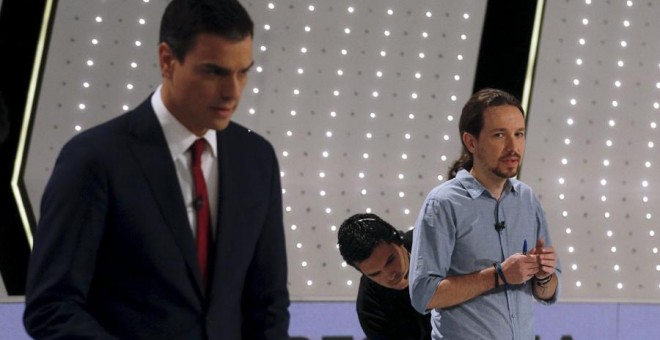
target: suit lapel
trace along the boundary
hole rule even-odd
[[[241,189],[242,182],[244,177],[242,171],[242,160],[238,156],[242,152],[240,143],[232,143],[233,134],[236,133],[235,126],[231,123],[227,128],[217,133],[218,149],[219,190],[217,219],[216,226],[216,235],[214,247],[211,276],[211,287],[214,287],[213,280],[222,280],[222,278],[214,276],[224,272],[233,265],[230,260],[234,254],[228,253],[237,247],[235,242],[240,242],[239,231],[236,225],[237,215],[240,211],[242,207],[243,193]]]
[[[137,143],[131,143],[131,151],[135,156],[142,169],[165,222],[171,233],[188,266],[189,274],[194,278],[199,294],[203,295],[203,290],[200,267],[197,261],[195,243],[193,239],[183,197],[172,158],[161,127],[150,104],[150,99],[146,99],[135,111],[131,118],[129,130],[137,139]]]
[[[226,226],[231,225],[229,216],[234,209],[226,205],[234,199],[227,199],[233,191],[232,187],[236,184],[226,179],[232,178],[228,164],[230,164],[231,151],[228,148],[226,135],[227,131],[217,131],[218,158],[219,184],[217,207],[218,205],[216,228],[216,239],[215,239],[213,268],[217,268],[217,261],[223,258],[222,250],[228,248],[222,245],[231,237],[227,234],[232,230]],[[216,271],[213,269],[212,274]]]

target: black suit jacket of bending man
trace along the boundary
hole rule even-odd
[[[76,136],[62,149],[42,199],[41,215],[29,268],[24,321],[28,332],[36,338],[73,338],[77,337],[143,339],[287,339],[289,321],[286,258],[282,214],[280,174],[274,150],[265,139],[234,122],[217,134],[220,190],[217,230],[209,289],[203,289],[196,248],[173,161],[162,130],[148,99],[134,110]]]

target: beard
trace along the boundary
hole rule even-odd
[[[500,169],[496,167],[492,168],[489,169],[491,173],[492,173],[497,176],[504,179],[508,179],[516,176],[520,168],[520,166],[519,166],[515,168],[515,169],[507,171],[503,171]]]
[[[510,152],[500,158],[496,166],[488,168],[489,171],[496,176],[503,179],[506,179],[514,177],[518,174],[521,166],[521,162],[520,161],[522,157],[516,152]],[[518,165],[513,169],[507,166],[503,168],[500,167],[500,161],[512,157],[516,157],[518,161]]]

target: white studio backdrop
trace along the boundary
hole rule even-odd
[[[570,0],[546,2],[528,124],[528,143],[521,178],[534,188],[546,211],[554,240],[564,268],[562,297],[563,301],[624,302],[660,302],[660,269],[658,224],[660,201],[660,183],[657,124],[660,120],[660,47],[657,37],[660,27],[660,3],[652,1],[625,1]]]

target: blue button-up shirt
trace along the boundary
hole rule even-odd
[[[427,197],[418,217],[414,232],[409,281],[412,305],[421,313],[429,313],[426,307],[441,280],[449,276],[471,274],[503,261],[511,255],[522,252],[526,240],[532,249],[538,238],[545,238],[545,246],[551,246],[551,242],[544,213],[540,204],[530,187],[514,178],[508,180],[498,202],[468,171],[461,170],[455,178],[433,189]],[[464,339],[534,339],[532,281],[522,285],[511,285],[508,290],[501,286],[463,303],[449,308],[432,310],[433,338]],[[498,232],[494,226],[498,223],[504,223],[505,228]],[[559,285],[555,297],[542,303],[554,303],[559,293]],[[558,261],[556,272],[559,278],[561,268]]]

